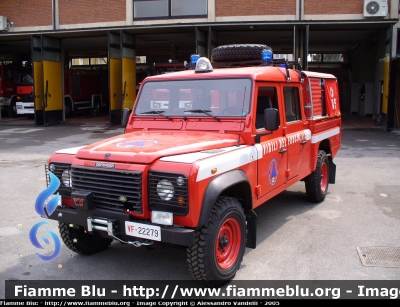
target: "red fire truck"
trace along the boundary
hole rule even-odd
[[[171,59],[167,62],[158,62],[153,64],[153,70],[152,75],[156,75],[163,74],[180,71],[188,69],[188,63],[185,61],[181,62],[177,60],[171,60]]]
[[[22,68],[18,71],[17,76],[17,96],[15,105],[16,109],[16,113],[19,115],[23,114],[28,115],[34,115],[34,88],[32,70],[31,66],[30,67]]]
[[[99,113],[107,107],[108,97],[108,75],[107,70],[103,67],[90,67],[88,68],[66,68],[64,74],[64,108],[66,117],[70,116],[75,112],[84,110],[88,110]],[[17,114],[34,114],[34,94],[32,72],[24,70],[20,74],[17,91],[18,95],[16,104]]]
[[[65,70],[64,83],[64,107],[66,116],[71,116],[75,111],[89,110],[98,113],[107,108],[108,96],[108,71],[103,67],[90,67],[90,69],[72,68]]]
[[[16,80],[17,75],[17,71],[15,66],[11,64],[0,64],[0,107],[1,111],[6,111],[9,117],[14,117],[16,114],[16,110],[15,106],[17,85]]]
[[[264,45],[219,46],[213,53],[214,63],[203,57],[197,59],[195,69],[148,77],[141,84],[133,111],[124,110],[125,133],[93,144],[56,151],[48,160],[48,180],[59,180],[60,184],[58,191],[62,198],[61,204],[47,217],[58,221],[61,237],[68,248],[77,253],[92,254],[108,248],[113,240],[138,247],[145,245],[170,244],[186,248],[189,269],[195,279],[208,285],[219,286],[234,278],[244,256],[245,248],[256,248],[257,220],[255,209],[296,183],[304,181],[306,195],[311,202],[322,202],[327,195],[329,184],[335,183],[336,166],[333,161],[341,145],[341,118],[337,78],[333,75],[302,70],[299,63],[273,61],[271,49]]]

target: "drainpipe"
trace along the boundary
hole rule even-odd
[[[303,7],[303,0],[299,0],[298,3],[298,8],[299,12],[298,10],[299,16],[299,21],[303,20],[302,19],[302,17],[303,13],[302,15]]]
[[[59,27],[59,5],[58,0],[52,0],[52,20],[53,30],[57,30]]]

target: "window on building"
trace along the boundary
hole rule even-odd
[[[146,56],[136,56],[136,63],[139,64],[145,64],[147,60]]]
[[[343,62],[343,55],[341,54],[308,54],[308,62],[328,63],[332,63]]]
[[[273,57],[275,59],[285,59],[289,61],[294,61],[293,54],[274,54]]]
[[[175,17],[180,16],[207,15],[207,0],[171,0],[171,16]]]
[[[207,13],[208,9],[207,6],[208,0],[133,0],[134,19],[159,19],[180,18],[207,17]]]
[[[148,0],[146,1],[134,1],[134,19],[145,18],[155,17],[166,18],[169,16],[168,4],[169,0]]]
[[[107,58],[72,58],[70,62],[70,67],[77,66],[88,66],[86,67],[102,66],[107,65]]]

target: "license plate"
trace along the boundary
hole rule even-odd
[[[125,223],[125,227],[126,235],[157,241],[161,241],[161,228],[158,226],[149,225],[145,224],[138,223],[126,221]]]

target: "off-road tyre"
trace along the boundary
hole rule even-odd
[[[195,236],[195,243],[191,246],[187,248],[187,260],[190,271],[194,279],[208,286],[214,286],[219,287],[233,279],[242,261],[245,249],[246,237],[246,221],[243,209],[237,199],[229,197],[220,197],[217,201],[210,216],[208,223],[196,231]]]
[[[305,178],[305,185],[307,197],[309,201],[317,203],[322,202],[325,198],[327,194],[328,190],[329,182],[329,159],[325,151],[319,149],[317,161],[316,168],[310,175]]]
[[[10,103],[7,110],[8,116],[8,117],[13,118],[17,116],[16,101],[16,99],[12,99],[10,102]]]
[[[272,49],[266,45],[258,44],[233,44],[231,45],[222,45],[217,47],[212,50],[212,58],[214,62],[234,62],[241,61],[260,60],[261,58],[262,51],[266,49]]]
[[[111,244],[112,240],[98,236],[86,233],[84,229],[80,228],[81,229],[74,228],[63,222],[59,222],[59,231],[62,239],[65,245],[71,250],[77,253],[86,255],[90,255],[101,251],[107,248]]]

